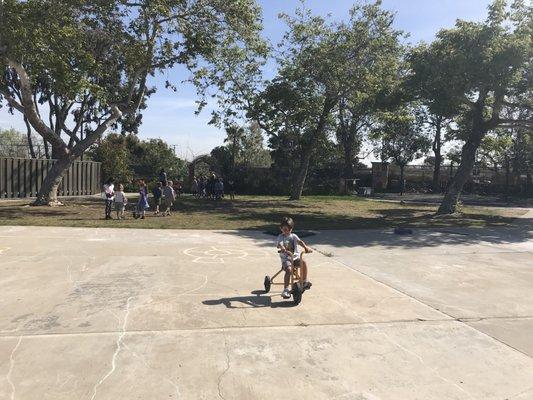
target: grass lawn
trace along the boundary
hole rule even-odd
[[[425,204],[402,204],[355,197],[325,196],[308,196],[299,201],[289,201],[286,197],[263,196],[240,196],[234,201],[227,200],[217,201],[192,199],[189,195],[176,200],[172,216],[154,216],[150,210],[144,220],[133,220],[131,211],[126,212],[127,220],[104,220],[104,200],[97,198],[65,200],[65,205],[61,207],[30,207],[27,201],[0,201],[0,225],[29,225],[52,226],[146,228],[189,229],[242,229],[275,230],[281,217],[288,215],[294,218],[297,226],[295,230],[330,229],[355,229],[395,227],[399,225],[411,227],[437,227],[460,226],[466,227],[503,226],[510,226],[515,218],[526,212],[526,210],[483,207],[464,207],[462,215],[439,217],[433,216],[438,206]],[[130,196],[129,211],[136,199]]]

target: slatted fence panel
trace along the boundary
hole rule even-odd
[[[42,184],[48,172],[54,164],[56,160],[40,159],[31,159],[0,157],[0,198],[16,198],[35,197],[42,186]],[[96,162],[88,161],[75,161],[67,171],[64,176],[58,192],[59,195],[68,196],[76,196],[96,194],[101,191],[101,164]]]

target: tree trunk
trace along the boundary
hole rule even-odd
[[[45,153],[45,157],[46,159],[50,159],[49,147],[48,143],[44,138],[43,140]]]
[[[432,148],[433,147],[434,156],[435,160],[432,183],[432,187],[434,192],[440,192],[440,168],[442,163],[441,146],[442,142],[441,141],[442,118],[437,116],[435,137]]]
[[[75,158],[67,155],[56,161],[48,172],[38,193],[37,198],[33,204],[34,205],[60,205],[57,199],[58,188],[62,180],[64,174],[72,164]]]
[[[302,147],[301,159],[298,172],[292,186],[290,200],[299,200],[301,197],[310,162],[312,152],[316,144],[318,139],[323,133],[325,129],[327,117],[335,104],[330,99],[326,98],[324,101],[322,112],[320,116],[315,130],[311,134],[312,136],[308,138],[308,141]]]
[[[340,124],[337,131],[337,138],[343,147],[344,158],[343,162],[344,164],[341,178],[353,179],[354,175],[353,160],[354,157],[353,152],[356,132],[357,122],[353,114],[349,124],[346,120],[344,115],[346,106],[344,98],[339,101],[339,111],[338,115]]]
[[[353,161],[354,157],[353,152],[353,145],[347,141],[343,141],[344,153],[344,159],[343,178],[347,178],[350,179],[354,178],[354,170]]]
[[[474,166],[476,152],[480,144],[482,139],[486,133],[482,126],[482,120],[480,117],[479,121],[473,123],[472,133],[466,142],[462,149],[461,157],[461,161],[456,173],[451,182],[440,206],[436,214],[451,214],[456,212],[458,202],[464,185],[470,177]]]
[[[510,172],[510,161],[508,156],[506,156],[505,159],[505,174],[506,172],[505,179],[505,194],[506,196],[509,194],[509,190]]]
[[[405,165],[401,164],[400,166],[399,164],[400,170],[400,196],[403,196],[403,193],[405,189],[404,186],[404,171]]]
[[[300,200],[302,193],[309,166],[312,150],[312,146],[308,146],[303,152],[298,172],[296,175],[292,185],[291,192],[290,200]]]
[[[31,135],[31,126],[29,122],[26,117],[24,117],[24,121],[26,125],[27,129],[27,136],[29,152],[32,159],[35,159],[36,157],[34,148]]]

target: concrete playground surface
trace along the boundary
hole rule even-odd
[[[252,231],[203,231],[20,227],[0,227],[0,399],[16,400],[71,399],[103,400],[136,399],[270,399],[277,398],[358,400],[533,399],[533,233],[527,223],[510,229],[469,229],[417,230],[413,235],[399,236],[388,231],[325,231],[305,239],[316,251],[308,256],[313,284],[298,307],[282,299],[277,286],[268,295],[262,292],[264,275],[276,273],[279,263],[272,236]]]

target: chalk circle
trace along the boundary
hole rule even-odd
[[[193,258],[192,262],[199,263],[223,263],[246,258],[250,254],[243,250],[232,248],[222,248],[218,246],[205,246],[203,247],[199,247],[191,248],[184,250],[185,254]]]

